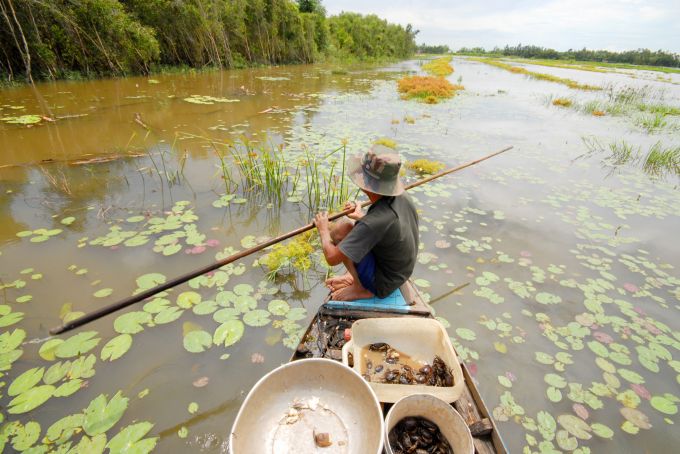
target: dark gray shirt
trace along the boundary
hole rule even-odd
[[[377,297],[382,298],[387,297],[409,279],[415,266],[418,248],[418,216],[416,208],[410,196],[405,192],[395,197],[384,196],[369,208],[367,214],[357,222],[351,232],[340,243],[338,247],[343,254],[354,262],[359,263],[369,251],[373,252],[375,259],[375,274]]]

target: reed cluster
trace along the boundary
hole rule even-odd
[[[647,152],[643,152],[641,146],[635,147],[624,140],[620,141],[615,141],[607,145],[603,144],[595,138],[581,137],[589,151],[578,158],[580,159],[606,153],[610,154],[603,159],[604,165],[614,171],[625,165],[642,170],[646,174],[653,177],[663,179],[680,176],[680,146],[675,146],[666,147],[659,141],[652,145]]]
[[[311,151],[306,144],[301,144],[301,151],[284,150],[283,144],[279,144],[262,133],[262,141],[256,141],[243,136],[237,141],[222,143],[210,141],[220,161],[215,177],[220,173],[224,180],[226,189],[231,192],[240,183],[247,192],[260,191],[280,202],[284,197],[291,202],[305,202],[312,213],[324,209],[336,209],[357,195],[357,189],[350,181],[346,174],[345,164],[346,160],[346,145],[343,141],[341,146],[326,155],[319,155]]]

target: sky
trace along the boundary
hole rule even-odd
[[[489,50],[496,46],[524,44],[550,48],[560,51],[583,48],[614,51],[620,51],[646,48],[680,53],[680,0],[672,0],[488,0],[468,2],[431,0],[427,1],[401,0],[322,0],[329,14],[335,14],[346,11],[377,15],[391,22],[403,25],[412,24],[413,28],[421,32],[415,37],[418,44],[426,43],[432,45],[447,44],[453,51],[463,47],[484,47]]]

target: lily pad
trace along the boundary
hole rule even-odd
[[[606,346],[601,343],[597,341],[592,341],[587,344],[590,349],[595,353],[601,357],[605,358],[609,356],[609,352]]]
[[[213,314],[213,318],[216,322],[220,323],[224,323],[230,320],[236,320],[241,313],[238,309],[234,308],[226,308],[218,311]]]
[[[192,308],[193,312],[198,315],[205,315],[210,314],[214,312],[218,309],[218,304],[214,301],[203,301]]]
[[[198,404],[194,402],[191,402],[188,408],[189,413],[192,414],[196,413],[198,410]]]
[[[69,371],[71,367],[71,362],[67,361],[62,365],[61,360],[48,368],[43,377],[43,382],[49,385],[53,384],[64,378]]]
[[[642,429],[649,429],[652,427],[649,423],[649,418],[645,414],[635,408],[627,407],[620,408],[620,412],[627,420],[629,422],[635,426]]]
[[[240,284],[235,286],[233,292],[237,295],[249,295],[249,294],[254,292],[254,290],[252,286],[247,284]]]
[[[60,339],[51,339],[41,346],[39,353],[42,358],[46,360],[51,361],[55,359],[55,352],[58,346],[64,343],[64,339]]]
[[[558,388],[562,388],[566,387],[567,384],[565,380],[560,376],[556,374],[548,374],[544,376],[544,381],[550,385],[555,387]]]
[[[238,296],[233,306],[241,312],[241,313],[245,313],[257,307],[257,300],[251,296],[248,295]]]
[[[472,330],[464,328],[457,328],[456,330],[456,334],[464,340],[473,341],[476,339],[476,335]]]
[[[553,402],[557,402],[561,401],[562,398],[562,394],[560,390],[552,386],[547,389],[547,397]]]
[[[558,445],[563,449],[567,451],[572,451],[578,447],[578,440],[573,437],[569,437],[569,432],[565,430],[561,430],[556,432],[556,440]]]
[[[92,339],[99,333],[96,331],[78,333],[56,347],[55,356],[61,358],[69,358],[79,356],[91,350],[97,346],[101,339],[101,338]]]
[[[152,315],[143,311],[136,311],[120,315],[114,322],[114,330],[121,334],[135,334],[144,330],[143,324],[148,324],[152,322]]]
[[[184,347],[187,351],[195,353],[205,352],[205,347],[210,347],[212,340],[212,336],[208,333],[204,331],[192,331],[185,336],[183,342]]]
[[[12,439],[13,448],[18,451],[27,451],[39,438],[41,430],[40,424],[34,421],[26,422],[26,425],[17,427],[13,440]]]
[[[10,407],[7,411],[11,414],[21,414],[30,411],[46,402],[53,394],[56,389],[53,385],[44,385],[35,387],[19,395],[9,402],[8,406]]]
[[[268,305],[268,309],[271,314],[279,316],[283,316],[287,314],[290,309],[290,305],[286,301],[282,300],[272,300]]]
[[[100,434],[91,438],[87,436],[83,436],[78,444],[72,449],[73,453],[70,454],[102,454],[105,448],[107,440],[106,434]],[[58,449],[54,454],[60,454]]]
[[[651,403],[652,407],[661,412],[665,414],[672,415],[678,413],[678,407],[672,401],[660,396],[655,396],[651,398]]]
[[[424,279],[417,279],[413,281],[417,286],[426,288],[431,287],[431,283],[428,281]]]
[[[132,223],[137,223],[142,221],[146,219],[146,217],[144,216],[132,216],[134,217],[127,218],[126,221]]]
[[[542,292],[543,293],[538,293],[535,297],[536,301],[540,303],[545,305],[552,304],[557,304],[561,302],[563,300],[559,296],[548,293]]]
[[[113,291],[114,290],[110,288],[107,288],[99,290],[92,295],[99,298],[107,297],[111,295]]]
[[[168,309],[169,305],[171,304],[169,300],[161,298],[156,298],[143,306],[143,310],[151,314],[156,314]]]
[[[149,273],[141,276],[135,280],[139,288],[146,289],[150,289],[166,282],[166,278],[164,275],[157,273]]]
[[[83,379],[75,379],[67,382],[58,387],[53,394],[53,397],[67,397],[73,394],[80,389],[83,382]]]
[[[286,319],[296,321],[302,320],[306,318],[307,316],[307,309],[303,308],[292,308],[286,315]]]
[[[169,323],[176,320],[181,316],[184,311],[179,309],[178,307],[171,307],[161,312],[154,317],[154,324],[164,324]]]
[[[546,353],[541,352],[537,352],[535,353],[536,357],[536,360],[541,363],[543,364],[550,365],[554,363],[555,359],[550,355]]]
[[[154,424],[147,422],[143,422],[126,427],[111,439],[106,446],[110,450],[110,454],[121,454],[125,453],[134,454],[148,454],[155,446],[159,437],[141,439],[153,428]]]
[[[233,345],[240,340],[244,333],[244,324],[239,320],[229,320],[218,327],[213,336],[213,344],[219,345],[223,343],[227,346]]]
[[[104,361],[110,358],[110,361],[120,358],[123,354],[127,352],[130,347],[132,343],[132,337],[128,334],[122,334],[112,339],[106,344],[102,350],[101,355],[101,359]]]
[[[75,220],[77,218],[73,217],[68,217],[63,219],[62,218],[61,223],[64,225],[68,225],[72,224]]]
[[[193,305],[197,304],[201,302],[201,295],[195,292],[190,291],[182,293],[178,296],[177,301],[178,306],[184,309],[192,309]]]
[[[28,390],[37,384],[43,377],[45,369],[36,367],[23,373],[16,378],[8,388],[7,393],[10,396],[16,396]]]
[[[178,243],[179,244],[176,244],[165,246],[162,252],[164,256],[169,256],[174,254],[178,252],[182,249],[182,245]]]
[[[581,419],[573,415],[564,414],[557,417],[557,422],[572,435],[577,438],[585,440],[589,440],[593,437],[589,433],[591,430],[588,424]]]
[[[121,397],[121,390],[111,398],[108,405],[104,394],[100,395],[91,402],[85,411],[85,418],[83,424],[84,431],[90,436],[92,436],[104,433],[113,427],[120,419],[127,408],[129,399]]]
[[[613,430],[612,430],[608,427],[602,424],[598,423],[595,423],[590,426],[593,433],[603,438],[611,438],[614,434]]]
[[[621,377],[632,383],[636,384],[640,384],[645,383],[645,381],[643,377],[635,372],[629,370],[623,369],[618,369],[618,371],[617,371]]]
[[[270,312],[263,310],[255,310],[248,312],[244,315],[243,320],[244,323],[250,326],[264,326],[270,323],[271,321],[269,318]]]
[[[53,424],[48,429],[46,433],[46,438],[48,442],[53,442],[62,438],[62,434],[71,429],[77,429],[81,427],[84,419],[84,414],[76,414],[74,415],[67,416],[59,420]]]

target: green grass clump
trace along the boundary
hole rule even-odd
[[[330,72],[333,74],[340,75],[345,75],[349,73],[344,69],[334,69]]]

